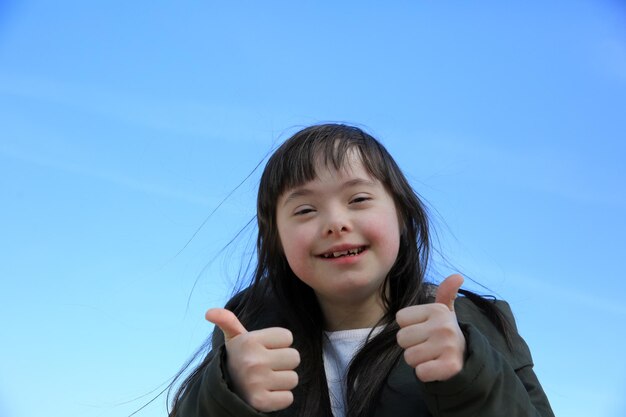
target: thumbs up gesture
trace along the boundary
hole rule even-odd
[[[298,351],[290,347],[293,342],[292,332],[284,328],[269,328],[248,332],[234,314],[228,310],[217,308],[206,311],[205,319],[218,326],[224,332],[227,355],[227,368],[233,382],[233,391],[251,406],[261,412],[270,412],[284,409],[293,403],[292,389],[298,385],[298,376],[294,369],[300,364],[300,356]]]
[[[405,361],[414,368],[417,376],[422,382],[441,381],[449,379],[459,373],[463,367],[466,344],[465,338],[458,324],[454,310],[454,301],[463,282],[463,278],[459,274],[448,276],[438,287],[434,304],[419,305],[407,307],[399,311],[395,317],[400,329],[397,334],[397,342],[404,350]]]

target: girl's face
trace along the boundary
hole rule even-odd
[[[319,162],[316,168],[317,178],[301,186],[286,191],[279,198],[277,204],[277,223],[280,240],[288,262],[295,275],[314,290],[325,314],[332,308],[364,310],[369,305],[380,306],[380,286],[397,258],[400,240],[400,223],[393,199],[381,182],[371,177],[356,154],[352,154],[345,168],[338,170]]]

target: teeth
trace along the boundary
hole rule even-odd
[[[331,253],[323,254],[322,257],[327,258],[336,258],[344,256],[355,255],[360,254],[363,250],[363,248],[356,248],[348,250],[333,252]]]

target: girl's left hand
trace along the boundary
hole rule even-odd
[[[396,320],[400,327],[397,336],[397,342],[404,350],[405,361],[414,368],[417,376],[422,382],[441,381],[448,380],[460,372],[463,368],[466,345],[466,340],[458,324],[454,308],[454,301],[463,282],[463,277],[455,274],[446,278],[437,289],[435,303],[407,307],[399,311],[396,316]]]

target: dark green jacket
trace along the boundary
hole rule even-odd
[[[417,379],[414,370],[401,359],[391,373],[384,388],[374,414],[377,417],[419,417],[423,416],[446,417],[525,417],[529,416],[554,417],[553,412],[534,372],[532,358],[527,345],[517,332],[511,310],[506,302],[498,301],[496,305],[512,325],[512,350],[508,347],[504,337],[475,305],[463,296],[455,301],[455,309],[460,326],[466,338],[468,354],[462,371],[448,381],[423,383]],[[228,387],[222,346],[221,351],[213,357],[197,380],[187,389],[176,417],[259,417],[268,415],[254,410],[233,393]],[[214,335],[214,346],[222,345],[223,336],[217,330]],[[279,416],[291,416],[290,409],[271,414]],[[299,401],[296,395],[295,402]]]

